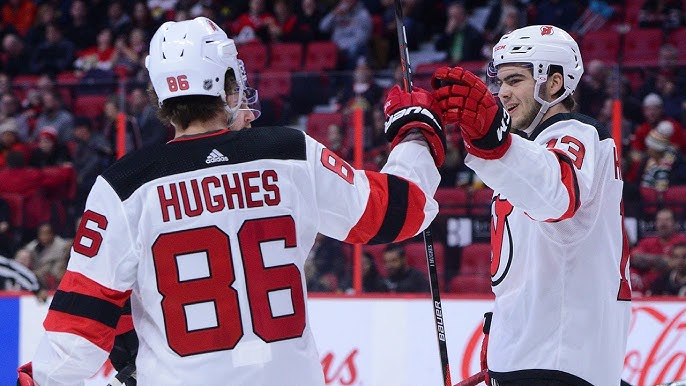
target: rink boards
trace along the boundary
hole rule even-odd
[[[430,299],[413,297],[348,297],[314,296],[308,302],[311,326],[318,343],[327,385],[394,386],[441,385],[441,374]],[[624,379],[637,386],[647,386],[666,381],[686,378],[686,299],[649,299],[633,302],[632,327],[625,359]],[[42,322],[47,311],[47,304],[41,304],[32,295],[16,296],[2,295],[0,302],[0,385],[14,384],[17,365],[30,360],[42,333]],[[478,371],[482,315],[491,308],[491,298],[450,298],[443,301],[451,373],[454,383]],[[110,366],[105,366],[86,385],[103,385],[114,375]]]

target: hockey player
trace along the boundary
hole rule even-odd
[[[568,33],[554,26],[528,26],[504,35],[493,49],[492,72],[502,108],[481,79],[459,67],[437,69],[431,82],[447,123],[458,123],[468,151],[466,162],[488,186],[494,189],[491,228],[492,260],[491,269],[492,287],[496,296],[486,358],[492,384],[501,386],[572,385],[619,385],[622,370],[630,316],[630,297],[627,241],[623,231],[622,184],[619,161],[613,141],[594,119],[572,112],[574,105],[572,96],[583,72],[582,58],[577,44]]]
[[[103,173],[93,186],[77,233],[66,273],[54,298],[44,324],[46,332],[32,361],[33,378],[38,385],[72,385],[98,371],[112,347],[121,308],[130,297],[133,322],[140,341],[136,362],[138,385],[265,385],[298,386],[324,385],[323,371],[308,321],[303,264],[318,232],[337,239],[355,243],[399,241],[417,234],[431,222],[439,209],[433,195],[440,181],[437,166],[443,162],[445,143],[439,111],[431,94],[419,89],[407,94],[396,87],[385,102],[386,132],[392,147],[388,162],[381,172],[356,170],[315,140],[298,130],[280,127],[249,128],[252,98],[242,78],[234,42],[210,20],[202,17],[189,21],[164,23],[153,36],[146,64],[163,115],[175,126],[175,140],[163,145],[127,155]],[[20,383],[31,383],[31,366],[21,367]]]

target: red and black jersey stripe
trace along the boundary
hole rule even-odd
[[[48,314],[44,322],[46,331],[71,333],[83,337],[104,350],[109,352],[113,344],[115,332],[124,303],[130,296],[130,291],[121,292],[105,287],[81,274],[67,270],[64,276],[50,306]]]
[[[424,220],[424,209],[426,201],[426,197],[417,185],[405,179],[389,174],[367,171],[365,172],[370,184],[370,192],[366,207],[361,217],[350,231],[345,241],[351,243],[360,243],[373,244],[388,243],[409,238],[418,232]]]

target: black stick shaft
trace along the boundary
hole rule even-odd
[[[450,375],[443,311],[440,296],[436,263],[433,244],[433,237],[430,225],[424,230],[423,235],[424,239],[433,305],[435,325],[443,378],[443,384],[446,386],[452,386]],[[395,10],[396,24],[400,53],[400,59],[403,75],[403,87],[405,91],[412,91],[412,76],[407,43],[407,39],[403,19],[402,9],[400,0],[395,0]]]

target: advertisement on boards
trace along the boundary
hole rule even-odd
[[[408,386],[441,384],[441,375],[431,301],[427,298],[321,297],[315,296],[308,301],[311,326],[319,347],[322,366],[327,385],[344,386]],[[675,299],[633,301],[631,330],[625,358],[624,379],[635,386],[651,386],[664,382],[686,378],[686,301]],[[33,296],[0,297],[0,321],[3,327],[0,331],[0,385],[11,384],[16,380],[16,366],[30,360],[43,333],[42,322],[47,312],[47,304],[38,302]],[[452,299],[443,301],[444,319],[452,379],[454,383],[479,371],[479,355],[482,336],[481,327],[483,313],[490,310],[492,301],[488,299]],[[108,362],[87,384],[101,386],[114,376],[115,372]]]

